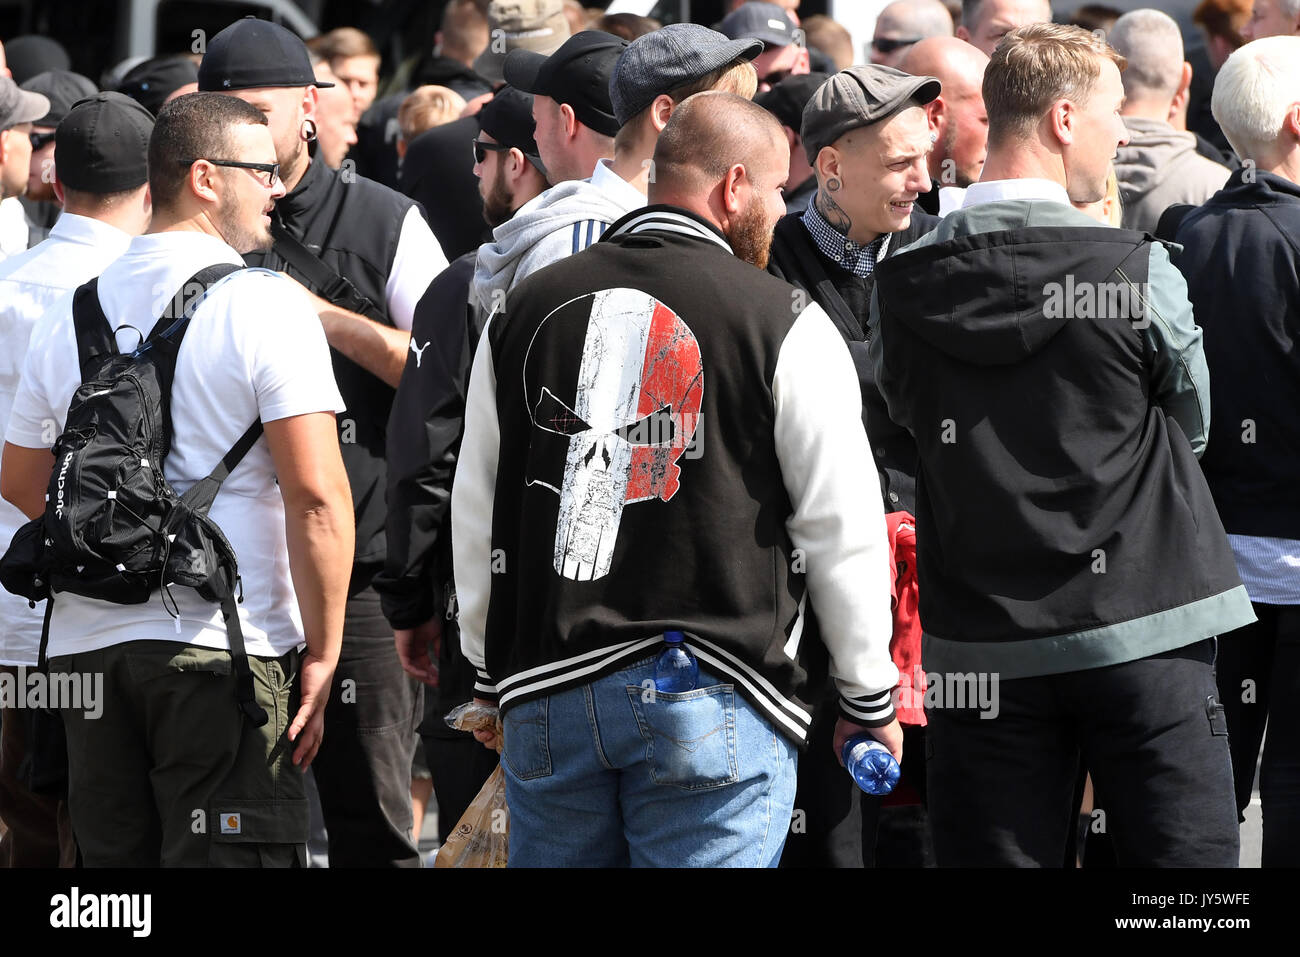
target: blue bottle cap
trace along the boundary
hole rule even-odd
[[[673,630],[671,631],[665,631],[663,635],[665,641],[669,643],[677,643],[684,642],[684,633],[679,630]]]

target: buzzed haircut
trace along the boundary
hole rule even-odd
[[[1121,72],[1125,67],[1125,59],[1107,43],[1092,33],[1076,26],[1050,23],[1036,23],[1013,30],[999,43],[985,71],[982,90],[988,117],[990,146],[1011,140],[1029,138],[1053,102],[1066,97],[1080,104],[1086,102],[1101,74],[1102,60],[1110,59]]]
[[[710,91],[690,96],[676,108],[658,139],[654,153],[652,189],[685,190],[721,180],[732,166],[743,163],[749,169],[778,154],[777,145],[785,146],[785,137],[779,122],[765,109],[746,98],[728,92]]]
[[[961,25],[965,26],[968,31],[973,31],[979,17],[982,0],[962,0]]]
[[[181,96],[163,106],[158,115],[150,138],[148,154],[149,185],[153,206],[171,209],[182,195],[189,177],[190,161],[201,159],[232,159],[233,146],[232,128],[242,124],[267,126],[269,121],[263,113],[238,97],[210,92],[200,92]]]
[[[1134,10],[1122,15],[1109,32],[1108,39],[1117,52],[1125,56],[1128,65],[1123,75],[1123,84],[1129,100],[1172,100],[1181,82],[1184,54],[1181,32],[1176,22],[1168,15],[1158,10],[1146,8]]]

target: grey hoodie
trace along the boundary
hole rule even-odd
[[[491,314],[511,288],[534,271],[587,248],[599,239],[607,226],[632,210],[588,181],[565,181],[545,191],[525,204],[507,221],[493,230],[494,241],[479,247],[470,293],[470,305],[484,317]]]
[[[1114,164],[1122,202],[1122,227],[1153,233],[1161,215],[1168,207],[1177,204],[1201,205],[1224,185],[1232,171],[1196,153],[1196,135],[1178,130],[1163,122],[1139,117],[1124,117],[1131,138],[1129,144],[1119,148]]]

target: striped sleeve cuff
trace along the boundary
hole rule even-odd
[[[865,727],[879,727],[887,725],[895,719],[895,713],[892,700],[892,689],[886,689],[874,695],[849,697],[843,694],[838,695],[838,708],[841,715],[848,720]]]
[[[496,686],[488,673],[481,669],[476,668],[476,679],[474,687],[474,693],[475,697],[496,702],[498,699],[498,694]]]

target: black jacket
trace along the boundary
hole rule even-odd
[[[915,511],[916,444],[909,432],[890,420],[875,381],[868,355],[868,313],[875,275],[860,279],[821,253],[798,214],[789,214],[777,223],[767,271],[806,291],[827,312],[845,340],[858,374],[863,402],[862,417],[874,452],[885,512]],[[908,227],[890,238],[885,260],[935,227],[939,219],[914,210]]]
[[[1004,201],[979,205],[951,215],[916,247],[880,263],[872,354],[891,415],[915,434],[918,448],[917,517],[919,595],[927,664],[938,671],[995,671],[1006,679],[1101,667],[1176,648],[1250,622],[1254,617],[1192,446],[1162,402],[1176,406],[1183,392],[1166,394],[1166,368],[1191,363],[1203,369],[1196,341],[1177,340],[1155,353],[1152,336],[1187,319],[1177,277],[1144,234],[1089,225],[1085,216],[1057,202]]]
[[[394,324],[387,319],[386,286],[395,258],[403,220],[415,204],[405,196],[362,177],[348,176],[313,160],[295,190],[277,202],[273,216],[294,236],[333,270],[348,280],[373,306],[376,320]],[[338,416],[342,456],[351,487],[356,521],[355,563],[378,570],[384,559],[386,428],[394,390],[387,384],[335,350],[331,351],[336,381],[347,410]],[[245,255],[247,264],[283,271],[319,293],[296,268],[289,266],[275,249]]]
[[[399,189],[421,204],[428,213],[430,226],[446,256],[451,260],[491,240],[492,234],[483,217],[483,207],[477,180],[473,173],[472,142],[480,131],[476,117],[465,117],[422,133],[409,143],[399,176]]]
[[[450,502],[452,477],[463,428],[465,397],[470,366],[481,328],[473,328],[473,312],[467,306],[476,253],[468,253],[454,261],[434,279],[416,307],[412,328],[412,343],[388,422],[387,521],[387,558],[384,572],[375,582],[387,618],[394,628],[413,628],[447,611],[437,600],[451,574],[450,549]]]
[[[1184,249],[1177,263],[1186,278],[1198,325],[1202,328],[1211,385],[1211,438],[1201,462],[1227,532],[1243,535],[1300,539],[1300,324],[1300,185],[1270,173],[1256,171],[1253,184],[1238,170],[1219,193],[1184,217],[1176,235]]]

